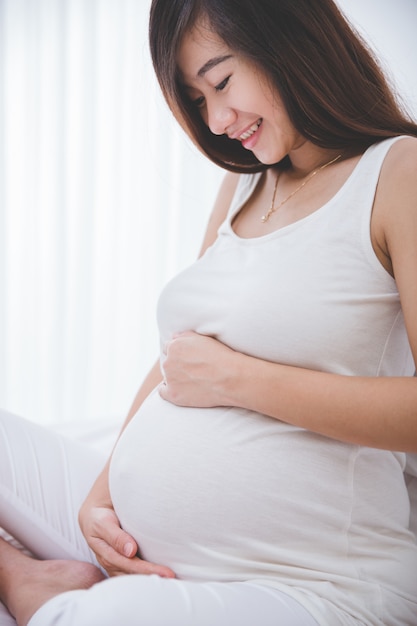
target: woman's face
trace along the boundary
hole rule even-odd
[[[186,92],[212,133],[219,135],[225,134],[230,138],[241,142],[243,147],[252,151],[259,161],[265,164],[273,164],[278,162],[293,150],[301,146],[305,140],[292,125],[277,91],[272,88],[266,77],[255,65],[233,51],[215,34],[201,24],[195,27],[184,39],[179,51],[178,64]]]

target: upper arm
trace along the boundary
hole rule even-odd
[[[407,139],[394,144],[386,159],[381,177],[380,188],[380,221],[385,242],[384,246],[392,268],[392,272],[398,288],[407,331],[415,362],[417,365],[417,139]]]
[[[218,229],[225,219],[231,204],[236,188],[239,177],[239,174],[228,172],[225,176],[220,187],[212,212],[210,216],[205,234],[199,256],[202,256],[206,249],[213,244],[217,237],[217,233]]]

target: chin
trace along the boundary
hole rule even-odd
[[[255,153],[254,154],[258,160],[258,161],[264,165],[275,165],[285,157],[279,156],[271,156],[259,155]]]
[[[278,152],[274,150],[270,151],[261,150],[257,151],[256,149],[252,151],[254,155],[258,160],[258,161],[264,165],[274,165],[281,161],[286,156],[286,152],[284,155],[282,150]]]

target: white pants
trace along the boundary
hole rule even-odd
[[[81,533],[77,521],[79,507],[105,462],[104,457],[96,450],[0,410],[0,525],[37,556],[44,559],[75,559],[97,563]],[[29,626],[252,626],[317,626],[317,622],[300,604],[285,594],[273,589],[253,583],[201,583],[150,576],[131,575],[107,579],[88,590],[66,592],[47,602],[30,620]]]

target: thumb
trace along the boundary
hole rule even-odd
[[[112,532],[112,536],[109,542],[112,547],[120,554],[126,557],[131,558],[135,557],[138,551],[138,545],[132,536],[119,527]]]

